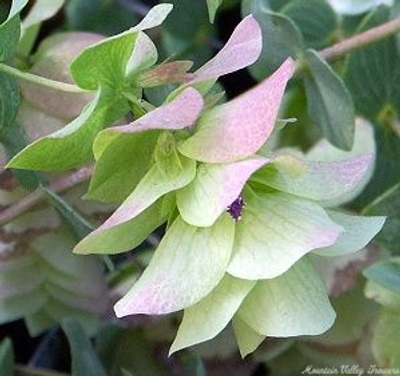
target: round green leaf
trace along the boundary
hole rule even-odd
[[[70,28],[76,30],[82,30],[98,32],[104,35],[114,35],[123,31],[134,25],[138,20],[134,12],[127,10],[122,4],[101,0],[87,0],[83,1],[79,0],[71,0],[67,2],[66,9],[67,23]]]
[[[344,80],[353,97],[357,113],[358,113],[374,121],[378,120],[382,112],[387,111],[389,107],[396,112],[400,107],[400,66],[398,63],[399,57],[394,37],[390,37],[375,43],[374,43],[350,53],[347,58],[345,68]],[[379,7],[365,18],[356,32],[360,33],[389,21],[390,9],[387,7]]]
[[[174,9],[170,16],[163,25],[167,31],[185,40],[190,40],[192,45],[197,36],[202,35],[203,37],[210,35],[212,28],[208,20],[208,14],[206,1],[178,0],[162,0],[163,3],[170,3],[173,5]]]
[[[364,276],[383,287],[391,291],[400,295],[400,258],[398,257],[396,258],[392,258],[381,261],[378,262],[369,267],[363,272]]]
[[[295,0],[290,2],[280,10],[280,12],[293,20],[303,35],[305,45],[308,47],[319,48],[327,44],[332,38],[337,26],[336,14],[326,2],[319,0],[310,0],[306,1],[300,0]]]
[[[377,237],[377,242],[384,244],[387,248],[393,252],[398,252],[399,250],[398,246],[400,243],[400,234],[399,230],[400,226],[400,182],[394,186],[390,188],[378,197],[369,205],[363,210],[364,214],[373,215],[384,215],[388,216],[385,225],[380,233]]]
[[[332,70],[328,64],[321,59],[315,51],[311,50],[307,50],[304,55],[305,63],[309,70],[309,74],[304,77],[304,82],[307,96],[308,112],[312,121],[322,129],[326,138],[334,145],[339,148],[345,150],[351,150],[354,140],[355,117],[353,101],[351,96],[340,77]]]
[[[295,57],[303,48],[303,41],[300,31],[292,20],[284,15],[271,12],[267,4],[269,0],[255,0],[251,2],[250,11],[259,23],[262,29],[263,49],[260,57],[256,63],[249,69],[251,74],[259,81],[268,76],[278,68],[288,56]]]
[[[172,5],[168,4],[161,4],[152,8],[142,21],[134,27],[120,34],[107,38],[84,50],[72,63],[70,67],[71,74],[78,86],[88,90],[97,90],[100,85],[106,85],[115,88],[122,88],[126,83],[127,66],[130,59],[131,55],[136,47],[135,43],[138,37],[138,32],[157,26],[162,23],[168,14],[172,9]]]
[[[387,278],[379,274],[381,273],[377,269],[376,273],[371,271],[372,279],[369,279],[364,292],[365,296],[370,299],[374,300],[384,307],[388,309],[400,312],[400,295],[398,290],[398,286],[392,286],[398,279],[397,272],[392,270]],[[375,283],[375,277],[378,280]],[[397,289],[394,292],[393,289]],[[388,286],[389,288],[385,287]]]

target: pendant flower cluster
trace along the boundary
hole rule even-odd
[[[305,155],[295,151],[271,152],[268,156],[260,151],[273,130],[286,86],[296,67],[292,59],[287,59],[274,74],[247,92],[223,104],[211,106],[207,91],[220,76],[248,66],[258,58],[261,50],[261,30],[254,18],[250,15],[240,23],[224,48],[168,97],[164,105],[151,111],[129,124],[109,128],[99,133],[94,144],[94,153],[97,161],[88,196],[109,201],[123,201],[113,215],[74,248],[77,253],[115,253],[129,250],[140,244],[153,230],[167,221],[167,230],[148,267],[131,289],[114,307],[118,317],[135,314],[159,315],[184,310],[183,319],[170,352],[213,338],[231,322],[242,356],[254,350],[266,336],[283,337],[320,334],[332,326],[335,316],[322,282],[313,267],[309,253],[329,257],[348,254],[362,249],[382,227],[385,218],[355,216],[333,209],[355,197],[369,180],[374,160],[374,147],[371,131],[367,126],[357,127],[354,149],[346,154],[322,142]],[[124,170],[118,169],[105,182],[104,171],[124,152]],[[124,194],[114,198],[106,184],[125,185]]]

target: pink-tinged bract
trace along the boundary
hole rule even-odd
[[[287,155],[277,156],[270,165],[256,173],[253,179],[261,183],[272,187],[279,190],[320,202],[324,206],[336,206],[348,201],[355,196],[355,193],[359,193],[359,189],[364,187],[369,177],[367,173],[374,159],[374,154],[365,154],[342,160],[329,162],[313,161],[301,159],[293,155]]]
[[[262,49],[262,32],[258,23],[251,14],[242,20],[235,29],[225,46],[219,51],[217,55],[205,64],[194,73],[196,77],[188,84],[193,84],[200,81],[215,80],[219,77],[236,71],[244,68],[254,63],[258,58]]]
[[[94,143],[94,152],[97,159],[108,145],[121,133],[134,133],[152,130],[176,130],[185,128],[193,125],[203,108],[204,102],[203,98],[199,92],[193,88],[189,87],[182,92],[172,101],[157,108],[129,124],[109,128],[99,133]]]
[[[104,252],[108,251],[114,253],[129,250],[133,245],[138,246],[137,240],[144,240],[143,235],[147,236],[159,225],[165,221],[166,214],[162,215],[160,209],[156,209],[157,203],[161,198],[170,192],[177,190],[185,186],[191,182],[195,176],[196,170],[196,162],[177,153],[175,154],[164,153],[160,152],[156,164],[155,162],[133,191],[113,214],[98,228],[78,243],[73,252],[81,253]],[[131,227],[132,235],[128,234]],[[151,210],[153,206],[155,211]]]
[[[134,133],[154,129],[164,129],[175,130],[187,127],[193,124],[199,116],[204,104],[203,98],[199,92],[192,88],[187,88],[176,98],[171,102],[163,105],[157,108],[129,124],[110,128],[110,131],[115,132]]]
[[[135,26],[131,30],[136,32],[146,30],[161,25],[165,19],[172,10],[174,5],[170,4],[158,4],[149,10],[145,17]]]
[[[117,226],[134,218],[140,214],[164,195],[170,192],[181,188],[188,184],[194,177],[196,167],[194,161],[181,156],[180,160],[175,162],[180,169],[176,175],[172,178],[163,174],[158,165],[153,165],[149,171],[134,190],[121,205],[95,232],[100,232],[103,230]]]
[[[219,283],[223,277],[231,255],[234,233],[234,224],[228,215],[221,217],[213,227],[199,228],[187,224],[179,216],[168,230],[158,247],[149,265],[143,274],[130,290],[114,307],[118,317],[134,314],[165,314],[181,310],[198,302],[211,292]]]
[[[320,256],[331,257],[342,256],[354,253],[364,248],[382,228],[386,218],[382,216],[366,216],[352,215],[338,211],[328,210],[327,213],[333,221],[343,227],[344,231],[333,245],[312,252]]]
[[[274,74],[249,91],[226,103],[215,107],[205,112],[198,121],[195,134],[180,145],[179,150],[187,156],[203,162],[216,163],[226,163],[245,158],[255,153],[265,142],[273,130],[287,82],[292,77],[295,67],[294,61],[289,57]]]
[[[183,219],[190,224],[198,226],[211,226],[217,219],[240,194],[246,182],[255,171],[270,161],[260,156],[255,156],[244,160],[227,164],[202,164],[198,167],[195,179],[187,186],[177,192],[177,205]]]

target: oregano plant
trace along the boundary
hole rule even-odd
[[[395,1],[288,0],[148,1],[12,1],[0,4],[0,319],[6,338],[0,342],[0,370],[7,376],[16,374],[60,376],[215,375],[236,364],[230,375],[259,375],[263,367],[276,375],[303,374],[349,374],[351,370],[372,374],[400,374],[400,353],[397,341],[400,331],[399,206],[399,57],[400,5]],[[18,357],[25,340],[6,328],[14,321],[38,340],[27,363]],[[67,345],[61,334],[65,333],[71,353],[65,365],[59,360]]]

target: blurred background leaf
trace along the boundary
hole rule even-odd
[[[70,227],[77,241],[81,240],[84,237],[94,230],[94,227],[79,213],[65,200],[60,196],[54,192],[44,187],[40,187],[44,191],[52,205],[54,206]]]
[[[382,124],[389,120],[392,114],[397,112],[400,107],[400,72],[399,57],[394,36],[383,40],[378,43],[374,43],[349,54],[346,60],[346,65],[344,75],[345,82],[353,97],[357,114],[361,115],[372,121]],[[368,14],[357,30],[357,32],[362,32],[388,21],[390,14],[390,8],[382,6]]]
[[[209,15],[210,22],[213,23],[215,18],[216,13],[218,9],[223,1],[224,0],[207,0],[208,11]]]
[[[122,2],[105,0],[69,0],[66,7],[67,25],[68,28],[74,30],[91,31],[106,35],[112,35],[117,34],[133,26],[138,23],[139,19],[138,15],[130,7],[122,5]]]
[[[12,126],[17,116],[20,104],[19,89],[17,82],[15,78],[9,75],[4,73],[0,73],[0,142],[4,142],[4,139]]]
[[[108,376],[100,360],[95,352],[91,343],[85,332],[85,328],[78,322],[72,319],[65,319],[62,324],[62,327],[66,334],[70,345],[71,357],[71,376]]]
[[[378,262],[364,270],[363,274],[370,280],[379,285],[389,290],[394,293],[399,294],[400,298],[400,259],[398,256],[397,258],[393,257],[388,259],[382,260]]]
[[[181,354],[181,360],[187,376],[207,376],[207,373],[205,369],[203,361],[197,356],[188,352]]]
[[[400,253],[400,182],[386,191],[363,210],[363,213],[367,215],[384,215],[388,216],[383,229],[377,234],[376,241],[384,245],[386,248],[394,253]]]
[[[163,0],[162,2],[172,3],[175,7],[163,25],[162,44],[164,50],[163,59],[168,58],[172,55],[175,60],[190,60],[194,62],[194,69],[196,69],[212,56],[212,47],[214,32],[214,28],[209,21],[206,1],[178,0]]]
[[[261,26],[263,39],[263,48],[260,56],[256,63],[249,67],[249,71],[255,79],[259,81],[268,76],[278,68],[288,56],[297,57],[295,56],[303,50],[303,39],[300,31],[294,22],[288,17],[282,14],[272,12],[268,6],[266,0],[254,0],[248,7],[244,9],[243,15],[247,15],[248,13],[252,13]]]
[[[377,323],[372,340],[372,349],[380,367],[396,369],[400,369],[400,347],[397,340],[400,338],[400,310],[395,311],[387,309],[384,309],[381,314],[377,322]]]
[[[109,376],[120,376],[121,369],[135,376],[170,376],[169,372],[162,366],[154,350],[147,340],[143,329],[138,328],[127,329],[111,324],[102,329],[99,333],[96,339],[96,350],[99,356],[105,363]]]
[[[0,365],[1,375],[4,376],[14,376],[14,358],[11,339],[8,338],[4,339],[0,342]]]
[[[21,150],[28,145],[28,138],[26,133],[24,129],[18,121],[14,121],[12,125],[8,131],[4,136],[1,141],[3,143],[6,155],[8,160],[9,160]],[[41,173],[21,169],[17,170],[11,169],[14,175],[23,188],[30,190],[34,190],[43,181],[43,177]]]

